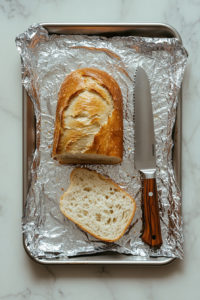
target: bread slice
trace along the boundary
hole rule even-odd
[[[70,176],[71,184],[69,188],[60,199],[60,208],[62,213],[81,228],[95,237],[103,241],[112,242],[119,240],[123,235],[132,221],[135,212],[136,206],[135,200],[109,179],[107,179],[103,176],[93,171],[82,168],[78,168],[73,170]]]
[[[115,80],[110,75],[103,71],[97,69],[87,68],[79,69],[69,74],[62,83],[58,96],[54,135],[53,152],[53,157],[61,163],[90,163],[115,164],[122,162],[123,150],[123,105],[122,94],[119,86]]]

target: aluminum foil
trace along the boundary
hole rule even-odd
[[[33,103],[37,122],[36,127],[37,146],[34,155],[32,167],[32,183],[29,191],[22,221],[22,226],[27,248],[34,257],[43,257],[47,258],[62,257],[106,251],[112,251],[141,256],[152,256],[183,257],[183,236],[181,210],[180,192],[175,179],[171,158],[173,142],[171,137],[176,115],[177,97],[182,80],[188,54],[177,39],[132,37],[118,37],[108,38],[96,36],[72,35],[48,35],[47,31],[38,24],[35,24],[16,38],[16,46],[21,55],[22,67],[22,81]],[[62,194],[69,188],[71,171],[79,165],[60,165],[51,157],[52,151],[55,116],[58,92],[63,81],[68,74],[76,69],[86,67],[96,68],[108,72],[118,83],[123,94],[124,142],[123,162],[118,165],[84,165],[111,179],[136,200],[137,207],[135,215],[131,224],[124,235],[119,241],[112,243],[102,242],[82,230],[72,222],[62,215],[59,208],[59,201]],[[133,120],[134,78],[135,70],[138,65],[145,69],[149,77],[153,109],[156,144],[157,168],[157,183],[163,244],[160,249],[154,250],[142,242],[141,236],[143,228],[141,190],[142,185],[140,173],[134,167],[134,127]]]

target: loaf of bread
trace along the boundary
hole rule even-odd
[[[61,86],[58,97],[54,135],[53,152],[53,157],[59,160],[60,163],[93,163],[114,164],[122,162],[123,148],[123,104],[121,91],[116,81],[109,75],[105,72],[97,69],[86,68],[79,69],[69,74],[65,79]]]
[[[82,168],[78,168],[73,170],[70,176],[71,184],[69,188],[60,199],[60,207],[61,211],[68,219],[72,221],[85,231],[97,238],[103,241],[112,242],[119,240],[123,235],[132,221],[136,207],[135,200],[110,180],[95,172]]]

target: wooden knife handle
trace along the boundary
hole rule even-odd
[[[160,223],[159,210],[158,203],[158,199],[156,183],[156,179],[154,178],[152,179],[144,179],[143,182],[143,193],[144,215],[144,232],[142,238],[143,242],[144,242],[151,246],[158,248],[162,245],[162,240]]]

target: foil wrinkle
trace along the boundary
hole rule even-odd
[[[33,155],[32,172],[32,182],[27,197],[22,224],[23,231],[27,248],[34,257],[47,258],[63,257],[107,251],[115,251],[122,253],[148,257],[153,256],[162,256],[183,258],[183,235],[181,209],[180,191],[175,179],[171,157],[173,145],[172,132],[175,121],[178,96],[186,64],[188,53],[178,40],[173,38],[149,38],[132,36],[107,38],[99,36],[71,35],[50,35],[40,24],[35,24],[16,38],[16,46],[21,56],[22,74],[22,82],[33,103],[36,119],[36,150]],[[110,178],[135,199],[137,207],[135,215],[131,224],[124,235],[119,241],[112,243],[102,242],[82,230],[62,214],[59,208],[59,201],[61,196],[69,187],[71,170],[81,165],[60,165],[52,157],[53,135],[58,92],[63,81],[68,74],[77,69],[86,67],[95,68],[108,72],[118,83],[123,95],[124,146],[123,161],[120,165],[86,165],[84,166]],[[143,229],[142,202],[141,198],[142,182],[141,174],[134,167],[134,125],[133,121],[134,109],[133,101],[134,97],[134,79],[135,71],[138,65],[145,69],[149,79],[153,109],[156,147],[157,168],[156,172],[163,244],[160,249],[154,250],[142,242],[141,238]]]

